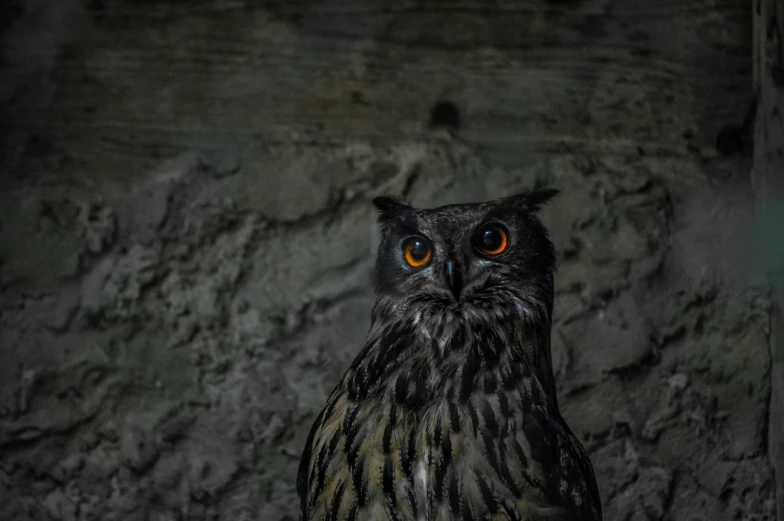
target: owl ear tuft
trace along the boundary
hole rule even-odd
[[[527,193],[525,196],[525,201],[528,207],[533,211],[537,211],[543,206],[551,201],[556,195],[560,193],[560,190],[553,188],[543,188]]]
[[[388,196],[378,196],[373,199],[372,202],[374,206],[379,213],[379,222],[383,223],[387,223],[399,218],[405,214],[411,207],[400,198]]]
[[[509,196],[502,199],[504,206],[515,208],[522,211],[535,212],[539,211],[541,207],[550,202],[561,190],[550,188],[541,188]]]

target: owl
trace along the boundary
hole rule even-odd
[[[393,197],[377,197],[372,201],[379,213],[381,236],[375,271],[376,294],[367,341],[327,400],[307,437],[297,476],[301,521],[532,521],[537,520],[600,521],[603,515],[593,468],[585,450],[559,413],[550,352],[550,339],[554,292],[555,249],[537,213],[559,190],[541,189],[490,201],[419,209]]]

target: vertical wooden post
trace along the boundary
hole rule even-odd
[[[758,104],[756,114],[754,144],[754,164],[752,180],[757,202],[757,222],[762,236],[767,265],[770,270],[772,290],[772,307],[770,343],[771,359],[771,391],[769,415],[768,453],[775,474],[777,517],[780,521],[784,521],[784,258],[781,254],[784,249],[784,0],[753,0],[753,81]]]

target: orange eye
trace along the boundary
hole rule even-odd
[[[474,237],[474,245],[480,253],[487,255],[498,255],[502,253],[507,249],[509,241],[508,234],[504,228],[497,224],[491,224],[480,228]]]
[[[403,242],[403,250],[404,258],[407,264],[412,267],[420,267],[426,264],[432,256],[432,250],[429,241],[421,237],[412,237]]]

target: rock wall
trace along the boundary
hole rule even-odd
[[[564,193],[543,213],[559,251],[553,357],[564,415],[592,453],[608,520],[775,520],[774,485],[768,454],[770,296],[761,276],[764,252],[753,226],[749,154],[716,155],[713,140],[727,120],[741,120],[747,100],[739,100],[748,71],[740,65],[746,43],[711,50],[711,37],[745,34],[735,6],[717,6],[712,16],[691,10],[701,40],[674,58],[660,18],[672,6],[650,3],[651,34],[636,36],[648,48],[586,79],[570,69],[570,81],[543,85],[525,67],[550,67],[538,59],[554,26],[554,63],[568,64],[591,37],[619,44],[633,31],[634,1],[611,13],[603,6],[562,7],[525,1],[515,20],[528,20],[530,33],[482,31],[470,21],[451,51],[428,48],[424,33],[434,22],[391,11],[399,21],[379,37],[383,20],[356,14],[339,27],[329,5],[302,3],[289,10],[234,2],[141,5],[109,2],[63,3],[56,16],[35,2],[24,5],[6,34],[24,34],[22,22],[43,19],[63,28],[60,15],[85,26],[38,46],[36,69],[7,58],[2,114],[5,125],[0,203],[0,520],[296,520],[295,473],[307,429],[365,337],[372,294],[371,270],[377,238],[370,198],[379,193],[400,193],[419,205],[485,199],[541,185],[558,186]],[[426,119],[431,101],[451,89],[463,114],[462,139],[432,133],[411,123]],[[492,93],[480,77],[489,70],[505,96],[517,90],[555,101],[550,108]],[[316,59],[304,50],[347,41],[352,50],[334,61]],[[284,101],[306,89],[311,74],[318,79],[312,105]],[[393,41],[421,41],[426,52],[419,58]],[[678,71],[707,60],[703,70],[685,82]],[[474,45],[485,45],[482,63],[466,60]],[[503,47],[534,45],[527,58]],[[353,68],[357,78],[336,80],[333,73]],[[355,92],[341,109],[329,97]],[[443,14],[444,25],[461,17],[459,9]],[[374,125],[367,114],[385,114],[389,119]],[[481,39],[501,38],[494,49]]]

